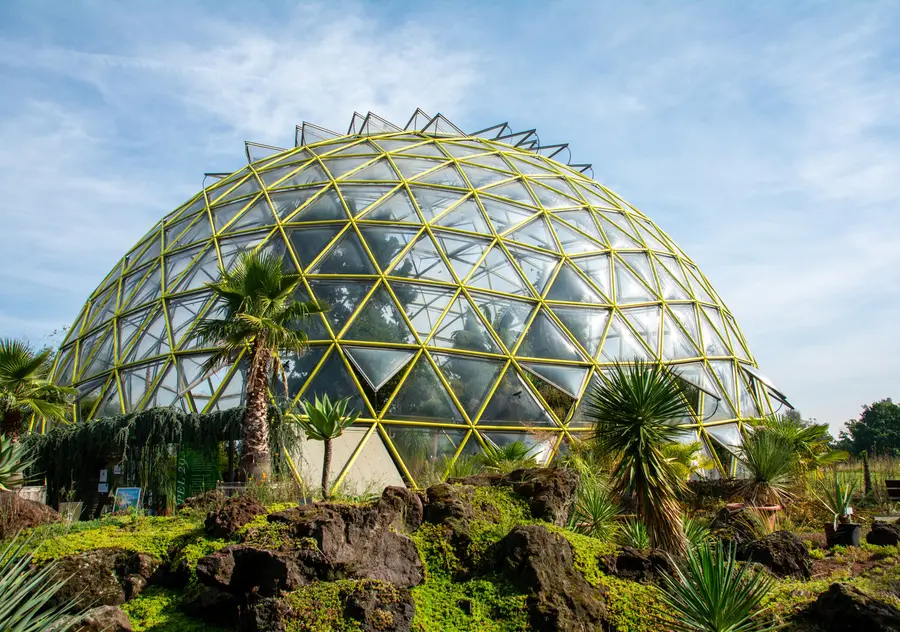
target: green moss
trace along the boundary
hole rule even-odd
[[[546,525],[549,530],[566,539],[570,544],[573,550],[574,568],[583,575],[590,584],[596,587],[601,585],[601,580],[604,576],[599,567],[599,558],[616,553],[616,548],[613,544],[587,536],[553,525]]]
[[[222,632],[221,629],[191,618],[179,611],[178,606],[182,597],[179,592],[155,587],[151,587],[144,591],[136,598],[126,603],[122,607],[129,617],[135,632]]]
[[[361,629],[355,620],[345,620],[343,614],[345,600],[363,580],[341,580],[333,582],[321,582],[309,585],[287,595],[283,598],[292,609],[290,619],[286,626],[287,632],[356,632]]]
[[[412,590],[417,613],[413,623],[413,631],[420,632],[444,631],[449,632],[514,632],[528,629],[526,605],[526,597],[512,590],[498,578],[493,577],[459,583],[432,579]]]
[[[672,620],[672,615],[662,602],[660,590],[657,586],[601,575],[598,583],[607,590],[606,602],[611,624],[615,629],[624,632],[653,632],[663,629],[670,629],[669,624]]]

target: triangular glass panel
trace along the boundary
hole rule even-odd
[[[559,439],[559,433],[529,433],[525,434],[515,431],[510,432],[479,432],[485,443],[489,443],[498,447],[502,447],[517,441],[525,444],[529,456],[534,458],[537,463],[542,466],[546,464],[550,458],[553,449]]]
[[[681,284],[677,281],[668,268],[657,261],[654,261],[655,265],[655,269],[661,288],[661,294],[664,299],[669,300],[690,300],[691,296]]]
[[[336,192],[332,188],[328,190],[301,208],[297,213],[286,220],[293,223],[300,222],[334,220],[342,220],[347,219],[347,214],[341,201]]]
[[[351,184],[342,182],[338,185],[343,198],[351,215],[355,216],[367,210],[394,189],[394,185],[375,185]]]
[[[409,180],[428,170],[433,169],[441,165],[446,164],[446,160],[439,161],[427,160],[419,158],[407,158],[399,156],[392,156],[392,160],[404,179]]]
[[[579,206],[581,203],[565,196],[553,189],[547,187],[540,183],[548,181],[542,181],[530,180],[529,183],[540,203],[542,207],[549,210]]]
[[[273,188],[277,189],[281,189],[297,187],[303,187],[313,183],[323,183],[328,181],[329,177],[321,167],[316,162],[310,162],[301,170],[292,174],[285,179],[277,183]]]
[[[279,188],[279,181],[291,174],[300,170],[304,165],[293,163],[289,164],[280,165],[270,169],[258,172],[258,175],[267,188]]]
[[[107,328],[91,339],[82,341],[82,357],[79,381],[107,371],[113,367],[115,358],[114,347],[114,337],[112,328]]]
[[[519,228],[506,235],[506,239],[512,239],[524,244],[553,251],[558,253],[558,248],[544,216],[538,218]]]
[[[396,173],[386,159],[381,159],[345,177],[344,180],[365,181],[396,181],[399,179]]]
[[[740,410],[740,415],[744,418],[754,418],[760,416],[759,408],[756,401],[747,385],[742,378],[738,380],[738,394]]]
[[[631,238],[634,238],[635,234],[634,226],[624,214],[616,212],[607,211],[602,213],[603,217],[609,220],[614,224]]]
[[[507,155],[507,158],[514,167],[521,173],[527,175],[546,175],[552,173],[552,171],[527,160],[522,159],[516,156],[511,155]]]
[[[381,149],[368,142],[363,141],[363,142],[341,148],[336,151],[331,152],[327,157],[339,157],[357,155],[364,155],[379,154],[383,153]]]
[[[320,191],[321,187],[311,187],[307,188],[273,192],[269,193],[269,197],[275,209],[275,213],[280,219],[285,220],[289,217],[300,207]]]
[[[469,198],[456,207],[445,214],[434,224],[438,226],[450,228],[489,235],[492,233],[482,214],[481,210],[473,198]]]
[[[131,267],[135,268],[143,266],[145,264],[158,259],[162,249],[161,238],[157,229],[154,228],[153,235],[148,241],[148,246],[136,259],[132,258],[130,262]]]
[[[160,310],[152,318],[143,330],[136,342],[130,349],[124,359],[123,363],[137,362],[148,358],[169,353],[171,347],[167,330],[166,320]]]
[[[317,301],[328,308],[324,314],[336,335],[343,328],[349,318],[356,310],[362,300],[371,289],[373,285],[372,281],[353,280],[335,280],[309,279],[309,284]]]
[[[212,231],[207,212],[203,212],[198,215],[196,220],[180,235],[173,242],[170,246],[170,248],[186,246],[207,239],[212,235]]]
[[[710,361],[709,363],[713,371],[723,388],[726,396],[730,402],[736,401],[736,388],[734,363],[730,361]]]
[[[446,255],[452,266],[457,278],[461,280],[465,279],[490,245],[490,241],[461,236],[454,234],[435,230],[435,236],[442,250]]]
[[[165,261],[165,279],[166,285],[170,292],[174,289],[177,280],[186,269],[192,265],[194,259],[200,252],[203,246],[199,244],[197,247],[184,250],[166,256]]]
[[[676,322],[673,317],[666,313],[664,317],[663,328],[663,360],[672,360],[698,357],[700,354],[699,350]]]
[[[715,329],[705,313],[701,310],[699,322],[700,322],[701,332],[706,356],[727,356],[731,355],[727,344]]]
[[[221,205],[216,205],[211,208],[211,213],[215,223],[217,232],[222,230],[222,228],[234,219],[246,207],[252,202],[248,199],[243,199],[229,204]],[[266,196],[259,196],[253,201],[257,203]]]
[[[606,247],[557,221],[552,221],[553,228],[564,252],[569,255],[575,255],[602,250]]]
[[[410,250],[408,250],[388,273],[392,276],[419,279],[428,279],[447,282],[452,282],[453,278],[450,271],[428,234],[423,234]]]
[[[219,261],[215,248],[211,246],[199,256],[195,258],[191,264],[189,269],[172,285],[172,280],[167,278],[170,293],[187,291],[201,288],[207,283],[218,280],[220,276]]]
[[[99,418],[115,416],[123,413],[121,402],[119,395],[119,388],[115,376],[113,376],[96,410],[93,415],[93,418]]]
[[[175,365],[170,364],[166,369],[163,377],[159,379],[158,383],[149,399],[144,403],[144,409],[163,406],[174,406],[185,412],[189,412],[184,399],[177,403],[180,396],[178,389],[177,372]]]
[[[117,357],[120,363],[124,363],[125,354],[128,350],[132,343],[141,331],[144,324],[153,308],[147,308],[130,314],[125,316],[121,316],[117,319],[118,335],[118,352]],[[60,382],[65,384],[65,381]]]
[[[535,202],[525,186],[520,180],[510,182],[502,183],[484,190],[484,192],[493,195],[529,205],[535,205]]]
[[[591,358],[595,358],[608,322],[610,314],[610,310],[602,309],[558,306],[554,305],[552,310],[570,333],[581,345]]]
[[[197,321],[210,299],[209,295],[205,292],[199,295],[181,297],[177,299],[170,299],[166,301],[169,315],[169,324],[176,347],[180,349],[184,349],[182,340],[187,332]]]
[[[526,284],[505,253],[499,245],[495,245],[481,262],[467,283],[468,286],[483,289],[526,296],[532,295]]]
[[[376,225],[366,225],[360,224],[359,228],[375,259],[381,269],[386,271],[390,266],[390,264],[396,257],[419,233],[419,229]]]
[[[226,227],[225,233],[231,233],[249,229],[273,225],[275,222],[275,217],[265,196],[260,196],[257,201],[242,211],[237,218]]]
[[[671,249],[663,243],[649,228],[644,226],[639,221],[634,221],[639,235],[649,249],[666,252],[667,252]]]
[[[423,187],[410,187],[417,204],[426,222],[430,221],[458,202],[464,195],[463,193]]]
[[[465,296],[461,294],[452,305],[428,344],[452,349],[499,353],[500,349],[487,328],[478,316],[478,312],[471,304]]]
[[[559,260],[557,257],[521,248],[510,246],[508,248],[510,254],[538,294],[542,294],[548,283]]]
[[[546,300],[585,303],[607,303],[607,301],[593,290],[572,267],[570,263],[563,263],[546,296]]]
[[[407,376],[387,410],[386,416],[393,419],[408,420],[428,420],[443,423],[465,423],[463,418],[434,369],[423,353]]]
[[[478,145],[460,144],[448,142],[440,142],[441,147],[449,154],[456,158],[465,158],[473,155],[486,153],[489,148]]]
[[[421,487],[426,487],[434,477],[435,473],[443,474],[442,468],[452,459],[466,439],[467,429],[452,430],[446,427],[421,427],[390,425],[380,426],[388,435],[407,471],[414,478],[406,480],[411,486],[418,482]],[[475,439],[470,439],[467,446]]]
[[[526,357],[580,361],[584,359],[574,344],[552,319],[547,314],[543,307],[533,320],[520,345],[516,352],[517,356]]]
[[[694,306],[689,304],[677,304],[668,306],[686,331],[694,344],[700,347],[700,332],[696,312]]]
[[[604,362],[629,362],[636,359],[647,360],[651,357],[644,346],[629,328],[625,324],[617,314],[612,320],[602,348],[600,360]]]
[[[537,392],[542,402],[542,406],[553,414],[560,423],[564,422],[577,399],[555,384],[549,381],[536,372],[530,371],[524,367],[523,376]]]
[[[532,313],[535,308],[535,304],[503,297],[472,292],[472,298],[487,322],[508,349],[513,349],[524,331]]]
[[[649,306],[622,310],[622,314],[637,333],[646,346],[650,348],[654,356],[659,355],[660,345],[660,318],[661,310],[660,306]]]
[[[128,303],[128,309],[136,307],[155,300],[160,297],[162,292],[161,287],[161,269],[153,265],[151,271],[134,293]],[[112,306],[112,301],[108,305]]]
[[[742,359],[750,361],[752,360],[749,353],[745,347],[743,339],[738,330],[733,318],[729,315],[727,318],[728,330],[732,344],[732,348],[736,356]]]
[[[469,182],[473,188],[480,188],[513,177],[512,174],[505,173],[479,167],[462,164],[461,167]]]
[[[606,237],[612,248],[617,249],[642,249],[641,245],[628,235],[601,213],[596,213],[595,216]]]
[[[291,229],[286,232],[299,262],[304,270],[311,263],[334,238],[343,227],[343,224],[321,225]]]
[[[308,314],[301,324],[301,328],[306,334],[309,340],[330,340],[331,336],[326,328],[324,316],[320,313]],[[311,301],[311,296],[303,284],[299,284],[295,290],[293,296],[294,300],[304,303]],[[216,309],[216,305],[210,310],[210,314]]]
[[[630,266],[632,270],[636,271],[647,286],[651,288],[654,292],[658,290],[656,280],[653,274],[648,256],[644,253],[620,253],[620,257]]]
[[[373,141],[382,148],[387,152],[398,152],[410,148],[411,146],[421,144],[423,140],[420,138],[415,138],[411,139],[380,139]]]
[[[494,393],[477,423],[482,426],[556,427],[556,425],[549,414],[539,402],[527,385],[525,380],[517,373],[513,367],[509,367],[504,374]]]
[[[178,238],[185,230],[190,225],[198,219],[201,215],[192,215],[176,221],[167,223],[164,230],[165,250],[169,251],[177,244]],[[186,245],[191,242],[185,242]],[[202,215],[206,215],[205,211]]]
[[[125,370],[120,370],[119,374],[122,385],[122,393],[126,412],[135,411],[159,376],[162,369],[167,366],[165,362],[156,362]]]
[[[513,171],[505,161],[498,154],[494,154],[490,155],[483,155],[470,157],[466,159],[467,162],[487,167],[505,172],[510,175],[513,175]]]
[[[221,196],[214,200],[214,203],[219,204],[251,195],[260,191],[259,183],[255,175],[251,174],[237,186],[224,195]],[[228,187],[221,187],[216,194]]]
[[[468,188],[468,186],[462,178],[457,168],[451,164],[416,178],[415,182],[421,184],[429,184],[462,188]]]
[[[578,191],[590,205],[605,208],[617,208],[617,205],[611,201],[603,190],[595,185],[578,183],[577,187]]]
[[[415,343],[416,339],[406,323],[401,313],[390,294],[384,287],[379,287],[358,311],[357,315],[342,338],[346,340],[369,341],[391,343]]]
[[[615,260],[614,266],[616,286],[615,298],[617,304],[622,305],[647,302],[658,300],[641,282],[635,274],[629,270],[620,260]]]
[[[368,157],[349,157],[347,158],[327,158],[322,160],[322,163],[334,179],[338,179],[365,164],[372,159]]]
[[[308,383],[307,387],[301,397],[308,401],[314,401],[316,396],[321,397],[326,395],[333,401],[344,398],[351,398],[347,409],[361,411],[361,415],[365,417],[369,416],[370,412],[351,375],[336,349],[332,349],[331,353],[326,359],[315,375]]]
[[[417,224],[421,224],[421,220],[404,188],[400,188],[395,192],[362,215],[361,219],[376,221],[385,221]]]
[[[557,364],[529,363],[522,363],[523,368],[533,372],[554,386],[563,391],[570,396],[577,399],[581,393],[582,388],[589,369],[585,367],[566,366]]]
[[[455,290],[447,288],[400,282],[391,281],[390,285],[400,304],[404,309],[410,322],[421,340],[425,340],[433,331],[445,309],[453,297]]]
[[[704,429],[712,438],[733,454],[738,454],[742,445],[741,434],[737,424],[721,424],[723,425],[705,426]]]
[[[431,353],[434,360],[470,419],[474,419],[505,365],[505,361],[443,353]]]
[[[553,216],[566,222],[583,232],[593,240],[600,244],[602,248],[606,248],[599,232],[590,212],[586,210],[582,209],[580,210],[568,210],[555,212]]]
[[[396,153],[403,155],[414,155],[439,158],[444,159],[446,158],[445,154],[438,149],[438,146],[433,143],[430,142],[426,143],[422,143],[415,146],[400,150]]]
[[[302,353],[290,352],[280,356],[282,370],[274,370],[270,382],[270,391],[276,400],[293,400],[305,384],[309,376],[318,364],[328,347],[316,345],[307,347]]]
[[[405,366],[416,352],[412,350],[396,349],[385,349],[373,347],[366,347],[344,346],[343,348],[348,357],[360,372],[373,391],[378,391],[398,372]]]
[[[377,271],[369,259],[355,231],[349,230],[340,237],[338,241],[309,272],[317,274],[376,274]]]
[[[515,226],[520,224],[534,216],[538,212],[533,209],[528,209],[508,203],[486,197],[481,197],[480,199],[487,215],[497,233],[502,233]]]
[[[612,296],[610,277],[610,256],[607,254],[574,258],[573,261],[601,291],[605,296]]]
[[[687,275],[694,294],[698,300],[708,303],[716,304],[715,300],[707,290],[705,285],[700,279],[699,273],[692,264],[686,265]]]

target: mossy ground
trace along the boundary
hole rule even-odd
[[[463,566],[444,528],[426,523],[412,535],[426,569],[426,582],[412,590],[417,613],[412,628],[417,632],[515,632],[528,629],[526,597],[490,572],[489,557],[492,547],[516,525],[534,523],[525,504],[507,490],[487,487],[475,489],[474,520],[469,524],[470,548],[465,552],[467,565],[478,564],[481,570],[464,581],[458,581]],[[102,547],[119,547],[147,553],[167,562],[183,559],[192,572],[198,559],[229,543],[204,536],[202,511],[170,517],[151,518],[122,516],[64,526],[56,525],[39,528],[32,534],[39,562]],[[808,632],[813,629],[795,616],[835,581],[847,582],[900,608],[897,588],[900,584],[900,551],[895,547],[876,547],[865,545],[858,549],[812,550],[815,577],[809,581],[779,579],[765,603],[770,618],[794,632]],[[597,560],[616,551],[613,545],[554,526],[547,526],[572,544],[576,568],[591,585],[604,588],[612,625],[619,631],[644,632],[666,629],[667,612],[658,587],[606,576]],[[348,580],[313,584],[285,596],[294,610],[289,632],[356,632],[358,625],[343,618],[343,603],[359,582]],[[214,627],[181,613],[179,603],[198,586],[193,576],[186,590],[177,591],[153,586],[124,606],[136,632],[220,632]],[[269,523],[263,515],[241,529],[236,538],[270,548],[299,545],[290,539],[285,526]],[[287,505],[269,507],[270,511],[285,509]]]

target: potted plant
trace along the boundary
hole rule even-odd
[[[76,489],[72,488],[61,489],[60,495],[59,510],[60,515],[65,521],[70,522],[79,521],[83,507],[83,503],[75,500]]]
[[[851,522],[853,510],[851,506],[852,495],[856,488],[856,481],[847,482],[841,480],[837,473],[835,473],[833,484],[821,486],[822,494],[815,495],[833,516],[833,523],[825,523],[826,544],[828,548],[838,545],[859,547],[860,542],[861,524]]]

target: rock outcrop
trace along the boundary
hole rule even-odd
[[[55,593],[51,601],[52,604],[63,604],[75,599],[80,607],[118,606],[138,595],[150,581],[159,566],[159,562],[147,554],[116,548],[103,548],[61,558],[57,561],[56,576],[60,578],[69,578],[60,590]]]
[[[239,496],[227,499],[220,508],[212,511],[208,514],[204,525],[207,534],[214,538],[228,539],[235,535],[239,529],[259,516],[266,513],[265,507],[255,499],[244,496]]]
[[[900,526],[896,523],[890,523],[875,521],[872,525],[871,529],[866,536],[866,541],[870,544],[874,545],[889,546],[897,545],[900,541]]]
[[[741,555],[741,559],[761,564],[765,566],[773,573],[781,577],[796,577],[804,579],[810,579],[812,570],[812,561],[806,544],[797,536],[790,531],[782,530],[771,534],[761,539],[753,541],[746,545]]]
[[[120,607],[107,605],[90,609],[78,618],[69,629],[75,632],[132,632],[133,628],[128,616]]]
[[[12,492],[0,492],[0,514],[4,518],[0,523],[0,540],[10,538],[24,529],[32,528],[41,525],[59,521],[58,513],[46,505],[20,497]]]
[[[804,617],[813,621],[818,628],[827,632],[900,632],[900,611],[888,604],[872,598],[853,586],[842,583],[834,583],[811,604],[804,613]]]
[[[621,578],[645,583],[659,581],[663,575],[673,576],[675,572],[674,564],[665,552],[655,549],[645,552],[640,551],[631,547],[625,547],[615,555],[604,556],[599,560],[601,569],[607,574]]]

